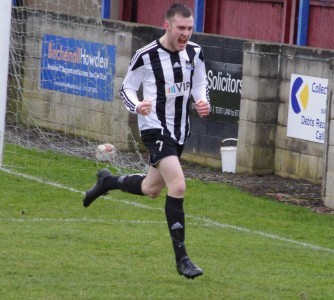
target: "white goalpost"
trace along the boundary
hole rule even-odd
[[[5,122],[6,109],[7,97],[7,86],[8,74],[9,56],[10,34],[11,7],[12,0],[2,0],[0,4],[0,64],[1,68],[0,69],[0,167],[2,166],[2,162],[4,146]]]

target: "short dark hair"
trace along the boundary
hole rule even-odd
[[[169,19],[175,16],[176,15],[180,15],[185,18],[188,18],[192,16],[193,14],[191,9],[185,5],[183,4],[178,3],[174,3],[168,8],[165,15],[165,19]]]

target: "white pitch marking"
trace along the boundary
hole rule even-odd
[[[238,226],[229,224],[225,224],[217,222],[207,218],[203,218],[199,217],[191,216],[192,218],[197,219],[202,222],[207,222],[208,226],[215,227],[232,229],[233,230],[246,233],[259,235],[268,238],[294,244],[300,246],[312,249],[312,250],[323,251],[331,253],[334,253],[334,249],[332,249],[304,242],[301,242],[294,240],[282,237],[272,234],[260,231],[248,229],[243,227]]]
[[[196,217],[198,216],[185,215],[188,217],[206,224],[208,226],[218,228],[226,228],[245,233],[253,234],[272,239],[281,241],[303,247],[311,249],[317,251],[322,251],[334,254],[334,249],[332,249],[313,244],[298,241],[282,237],[272,234],[260,231],[255,230],[251,230],[243,227],[229,224],[225,224],[212,220],[208,218]],[[25,174],[17,172],[4,168],[0,167],[0,171],[1,170],[7,173],[45,184],[70,191],[76,193],[85,194],[85,193],[76,189],[69,187],[63,185],[55,182],[46,181],[42,179]],[[161,208],[155,208],[150,206],[135,202],[126,200],[119,200],[113,199],[109,196],[105,196],[105,198],[118,202],[137,207],[145,209],[154,210],[165,211]],[[2,221],[11,219],[0,219]],[[88,219],[80,219],[83,220],[90,220]],[[18,220],[17,218],[12,220]]]
[[[0,222],[16,222],[20,223],[31,222],[49,222],[70,223],[85,223],[83,222],[92,223],[118,223],[139,224],[164,224],[165,226],[165,222],[160,221],[138,220],[133,220],[111,219],[103,219],[99,218],[95,219],[89,218],[70,218],[66,219],[62,218],[57,219],[55,218],[0,218]]]

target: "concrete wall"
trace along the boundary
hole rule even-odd
[[[250,42],[244,44],[243,75],[243,89],[241,103],[241,111],[239,127],[237,158],[237,172],[264,173],[273,173],[286,177],[301,178],[320,183],[324,175],[324,144],[287,137],[287,123],[291,74],[295,74],[323,78],[331,78],[330,62],[333,55],[332,51],[283,45]]]
[[[92,19],[66,16],[49,13],[45,14],[28,11],[21,15],[24,20],[24,33],[12,38],[15,55],[24,56],[24,60],[18,60],[23,67],[11,65],[11,69],[18,75],[19,81],[11,80],[9,106],[20,112],[20,118],[13,114],[9,120],[34,126],[38,126],[75,134],[79,131],[87,137],[103,141],[111,141],[120,148],[129,149],[129,126],[139,141],[135,116],[128,114],[118,95],[118,91],[127,69],[130,60],[135,50],[160,36],[163,32],[160,28],[106,20],[101,23]],[[186,148],[185,158],[221,168],[219,148],[221,139],[227,137],[238,137],[237,160],[237,172],[262,174],[273,173],[286,177],[301,178],[316,182],[324,181],[324,191],[328,204],[334,200],[334,191],[328,188],[334,176],[334,166],[331,162],[334,154],[334,141],[330,133],[333,127],[333,110],[330,110],[329,130],[327,132],[328,147],[321,144],[286,137],[290,81],[290,77],[292,73],[329,79],[331,90],[333,89],[333,52],[324,50],[238,40],[215,35],[194,34],[193,40],[202,45],[204,50],[210,54],[209,59],[237,64],[242,64],[242,92],[239,122],[232,125],[212,122],[208,120],[194,121],[193,139],[190,143],[190,148]],[[117,47],[116,70],[114,81],[114,97],[110,103],[48,90],[40,89],[41,40],[44,33],[114,45]],[[17,90],[23,91],[19,96]]]
[[[19,88],[14,84],[10,92],[13,96],[9,104],[13,107],[20,107],[21,122],[50,129],[75,134],[82,134],[88,137],[103,141],[111,141],[118,147],[125,149],[129,148],[130,138],[128,132],[129,126],[138,141],[139,141],[135,115],[128,114],[122,102],[119,97],[118,92],[132,56],[137,49],[160,37],[164,33],[161,28],[116,21],[106,20],[100,21],[92,19],[63,15],[32,10],[28,10],[20,17],[24,19],[26,35],[22,46],[22,41],[18,39],[13,53],[17,53],[18,48],[23,47],[25,59],[23,63],[23,82],[18,84],[23,86]],[[43,89],[40,88],[40,74],[42,39],[43,34],[50,34],[70,38],[113,45],[117,47],[116,72],[114,80],[114,96],[111,103]],[[186,148],[185,155],[188,159],[216,167],[221,167],[220,146],[222,139],[231,137],[236,138],[238,127],[238,117],[234,117],[232,122],[216,122],[208,118],[196,118],[197,114],[193,108],[192,113],[192,135]],[[221,36],[198,34],[194,34],[193,40],[202,45],[208,61],[240,66],[239,72],[241,77],[242,51],[243,40],[226,38]],[[22,90],[21,98],[14,95],[17,90]],[[240,94],[236,104],[240,107]],[[18,21],[14,26],[23,23]],[[20,59],[16,56],[15,61]]]
[[[118,147],[122,149],[129,149],[131,141],[128,124],[134,124],[135,120],[126,110],[123,103],[118,96],[118,92],[134,50],[146,43],[145,36],[140,37],[135,33],[140,31],[139,26],[131,26],[125,23],[107,22],[103,25],[93,19],[39,12],[27,10],[23,13],[18,14],[16,18],[23,18],[24,21],[13,22],[13,28],[24,30],[22,34],[13,33],[12,44],[12,63],[10,69],[9,99],[8,122],[20,122],[27,126],[42,127],[52,131],[59,131],[75,135],[83,135],[91,139],[101,141],[111,141]],[[99,43],[113,45],[117,47],[116,70],[114,81],[114,97],[111,102],[98,100],[44,89],[40,88],[41,59],[42,39],[43,34],[48,34]],[[148,38],[152,37],[154,30],[150,27]],[[15,67],[20,60],[21,68]],[[19,24],[26,24],[23,28]]]
[[[327,119],[327,124],[325,141],[324,156],[324,176],[322,182],[322,192],[323,198],[325,205],[329,207],[334,208],[334,153],[334,91],[334,59],[330,58],[328,63],[329,67],[328,73],[329,73],[328,80],[329,78],[329,95],[327,105],[328,110]]]

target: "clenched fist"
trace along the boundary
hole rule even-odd
[[[200,117],[204,117],[208,115],[209,115],[210,109],[210,105],[207,101],[203,100],[200,100],[195,103],[195,107]]]
[[[143,100],[139,105],[137,108],[137,113],[146,116],[150,114],[152,109],[152,101],[150,100]]]

